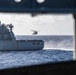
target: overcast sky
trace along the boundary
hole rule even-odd
[[[38,15],[34,17],[33,17],[29,14],[11,14],[7,13],[9,14],[1,13],[0,12],[0,17],[1,23],[10,24],[11,22],[14,26],[13,31],[15,34],[16,35],[32,35],[32,31],[30,30],[37,30],[38,31],[38,35],[73,35],[74,33],[74,20],[72,15],[71,14],[65,15],[61,15],[63,14],[59,15],[54,14],[44,15]]]

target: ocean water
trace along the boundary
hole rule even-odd
[[[35,40],[33,39],[39,39],[44,40],[45,44],[44,49],[64,49],[67,50],[65,49],[70,50],[74,50],[73,43],[73,39],[74,41],[73,36],[71,36],[65,35],[67,36],[61,35],[57,36],[53,35],[49,36],[51,35],[46,35],[48,36],[44,35],[42,36],[16,36],[17,41],[18,40],[23,39],[24,40],[29,39],[33,40],[31,39]]]
[[[0,69],[10,68],[23,66],[27,66],[40,64],[47,63],[55,63],[60,62],[73,60],[73,49],[74,51],[73,43],[73,39],[74,41],[73,36],[51,36],[47,35],[49,36],[16,36],[16,39],[19,40],[23,39],[24,40],[29,39],[33,40],[31,39],[37,39],[41,40],[40,39],[44,40],[44,48],[43,50],[33,51],[0,51]]]

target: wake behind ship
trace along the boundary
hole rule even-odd
[[[26,50],[24,51],[29,50],[42,50],[44,47],[44,41],[42,40],[16,40],[15,36],[12,30],[13,26],[12,24],[6,24],[8,25],[3,24],[2,25],[0,20],[0,50]]]

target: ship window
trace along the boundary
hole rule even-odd
[[[32,43],[35,45],[39,45],[41,43],[37,42]]]
[[[41,44],[39,43],[38,41],[37,45]]]
[[[34,43],[33,43],[34,45],[36,44]]]
[[[36,46],[37,45],[40,43],[36,42]]]
[[[36,45],[36,42],[32,43],[35,45]]]

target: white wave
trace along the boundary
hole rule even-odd
[[[74,51],[74,49],[68,48],[70,49],[64,48],[44,48],[44,49],[48,50],[46,49],[51,50],[49,49],[56,50],[61,50],[70,51]]]

